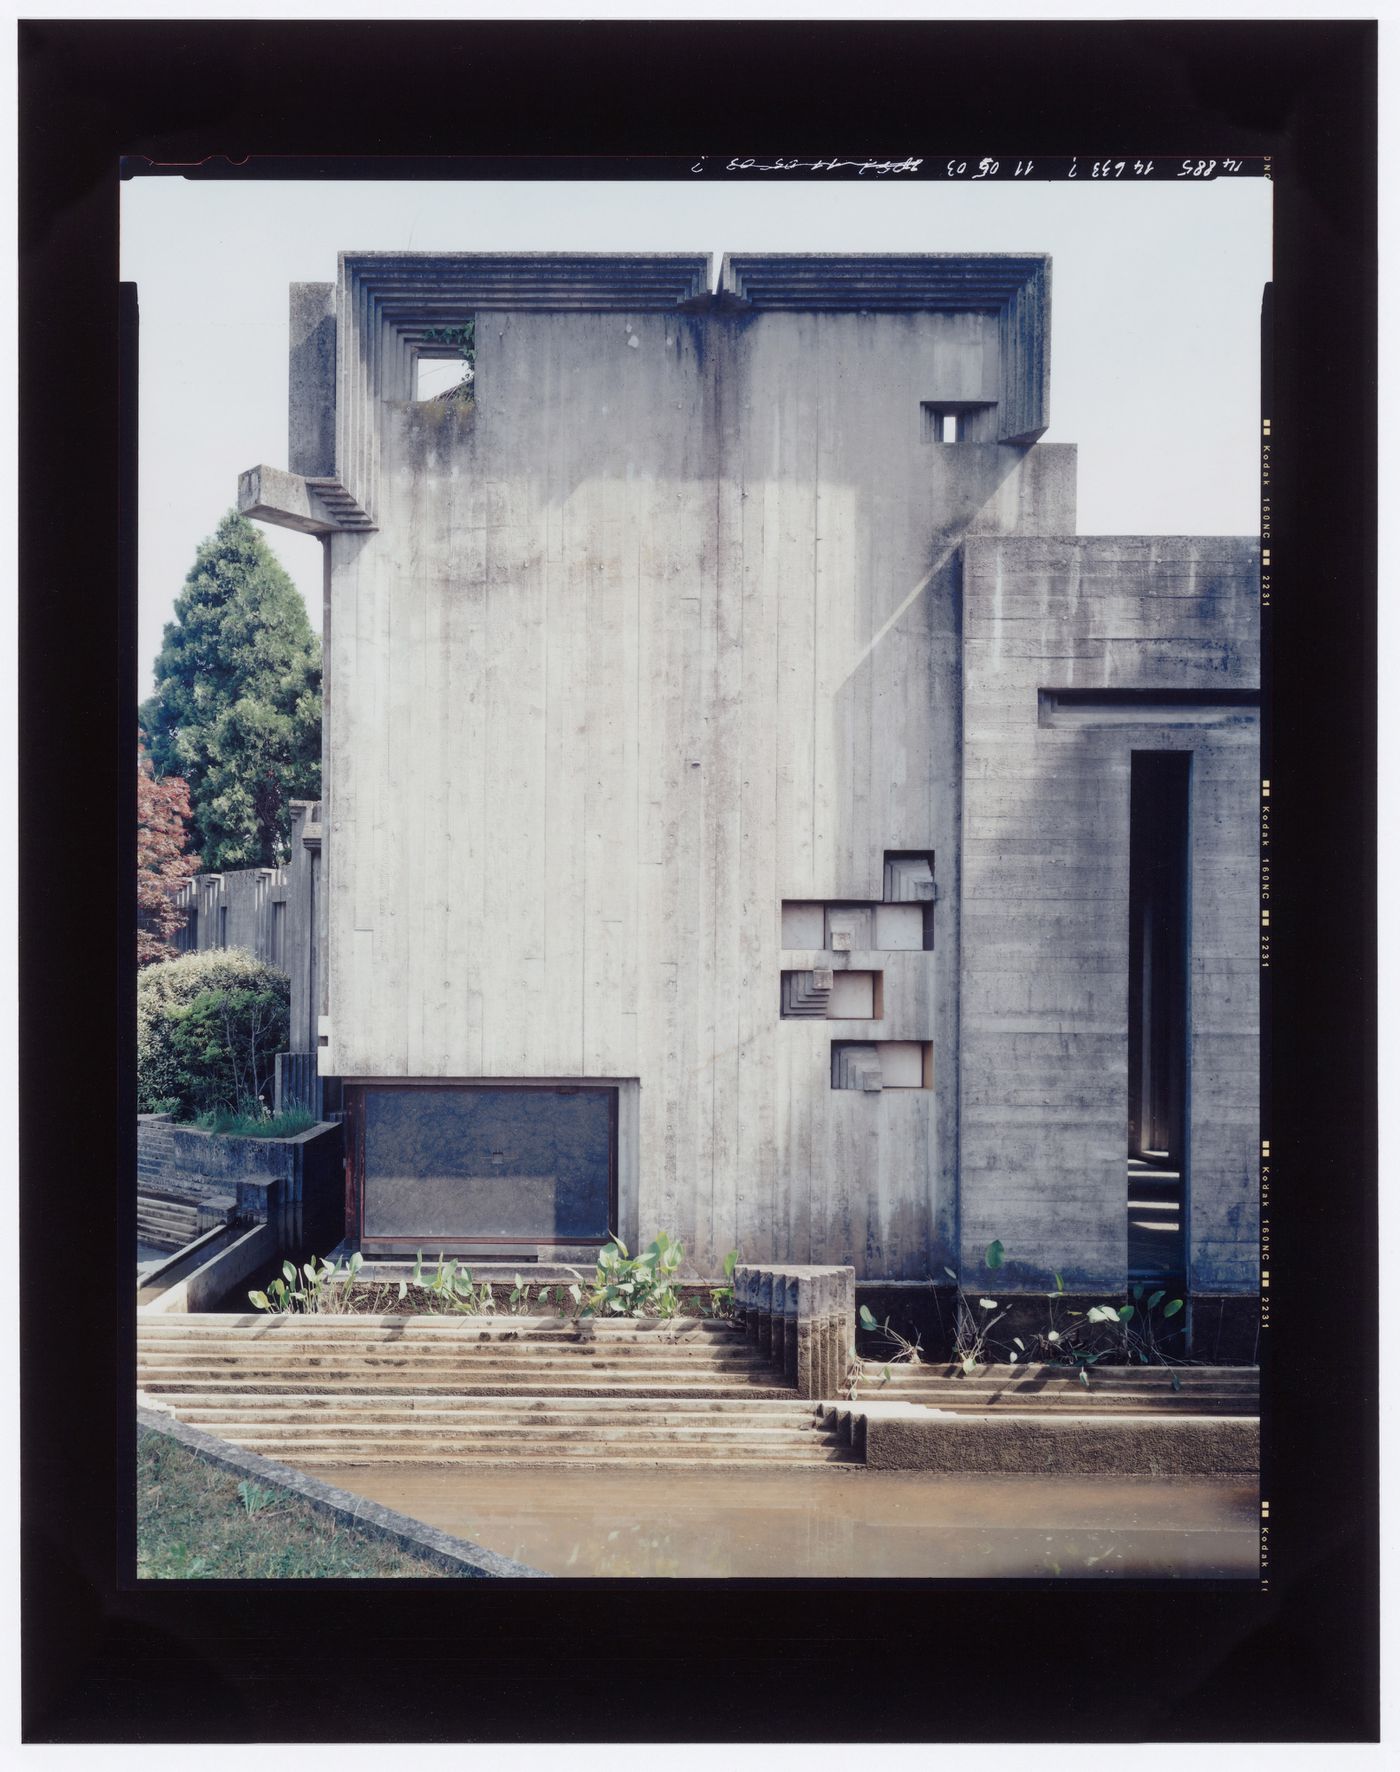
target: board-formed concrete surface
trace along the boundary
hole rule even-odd
[[[1258,717],[1259,661],[1256,544],[1230,537],[970,538],[964,568],[961,1209],[964,1264],[975,1269],[986,1243],[1000,1237],[1008,1253],[1003,1288],[1052,1290],[1057,1272],[1071,1290],[1126,1285],[1125,1133],[1128,1116],[1129,771],[1135,749],[1191,754],[1189,1266],[1195,1292],[1251,1291],[1258,1282]],[[1047,707],[1047,689],[1097,697]],[[1142,696],[1182,692],[1177,706]]]
[[[1132,748],[1193,750],[1189,1193],[1191,1294],[1239,1297],[1253,1289],[1257,984],[1250,970],[1255,714],[1200,711],[1201,691],[1257,689],[1257,585],[1252,543],[1234,538],[1077,538],[1074,445],[1039,442],[1049,420],[1050,261],[1041,254],[729,255],[716,278],[706,254],[344,254],[335,283],[295,286],[289,469],[250,469],[239,496],[252,515],[322,534],[327,548],[322,1073],[357,1085],[481,1081],[617,1087],[616,1227],[632,1245],[665,1228],[704,1274],[738,1248],[747,1260],[852,1265],[861,1281],[972,1272],[994,1236],[1009,1252],[998,1289],[1119,1288],[1126,1279],[1126,781]],[[441,329],[476,322],[472,400],[417,400],[417,358],[452,355]],[[1189,691],[1187,710],[1136,706],[1134,722],[1055,694]],[[854,990],[814,984],[830,972],[866,975],[853,1016]]]

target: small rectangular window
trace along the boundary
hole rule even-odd
[[[228,948],[228,909],[225,905],[219,907],[218,918],[219,939],[218,944],[220,948]]]
[[[994,417],[996,403],[961,400],[921,401],[922,434],[925,441],[946,444],[970,442],[985,443],[996,441]]]
[[[416,364],[416,398],[421,401],[440,397],[457,387],[464,380],[464,365],[460,358],[432,358],[420,357]]]

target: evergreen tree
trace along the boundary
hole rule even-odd
[[[311,628],[299,593],[255,526],[232,510],[201,546],[176,603],[155,667],[156,690],[140,712],[157,773],[181,776],[189,786],[194,841],[207,871],[276,864],[287,858],[290,833],[289,799],[320,797],[321,666],[319,641]]]

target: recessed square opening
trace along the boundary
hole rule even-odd
[[[786,970],[782,972],[781,1015],[783,1019],[880,1020],[884,1014],[884,981],[882,972],[861,970],[850,971],[822,968],[810,971]]]
[[[466,364],[460,355],[430,357],[419,355],[415,365],[415,400],[422,401],[440,399],[463,383]]]
[[[449,325],[429,327],[416,337],[413,363],[414,398],[420,401],[465,399],[471,396],[475,378],[476,356],[475,317],[470,315]]]
[[[783,901],[781,943],[785,951],[857,954],[885,951],[932,951],[934,946],[934,904],[929,900],[900,903],[842,901],[831,905],[810,901]]]
[[[931,1090],[933,1086],[932,1043],[915,1041],[833,1041],[832,1046],[831,1086],[835,1090],[850,1090],[868,1093],[882,1093],[888,1090]]]

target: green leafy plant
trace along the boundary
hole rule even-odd
[[[727,1284],[723,1286],[712,1286],[709,1290],[709,1302],[711,1313],[717,1317],[727,1317],[733,1315],[734,1303],[733,1275],[740,1258],[740,1252],[736,1249],[728,1252],[724,1259],[723,1272]]]
[[[1084,1317],[1085,1327],[1097,1327],[1100,1331],[1095,1343],[1094,1361],[1111,1354],[1145,1365],[1167,1365],[1173,1368],[1171,1373],[1173,1389],[1180,1390],[1180,1380],[1174,1366],[1183,1362],[1163,1349],[1161,1341],[1180,1331],[1167,1331],[1167,1325],[1184,1307],[1184,1299],[1179,1297],[1166,1301],[1166,1288],[1159,1288],[1148,1294],[1144,1284],[1131,1287],[1130,1301],[1119,1306],[1103,1305],[1091,1307]],[[1071,1347],[1071,1357],[1079,1356],[1080,1350]]]
[[[495,1312],[495,1300],[489,1282],[474,1283],[470,1269],[465,1265],[439,1255],[437,1269],[431,1279],[425,1279],[422,1252],[418,1251],[410,1283],[421,1292],[429,1308],[474,1315]]]
[[[1018,1334],[1006,1341],[993,1339],[989,1332],[1008,1314],[995,1300],[982,1296],[970,1300],[958,1285],[954,1334],[955,1361],[968,1376],[989,1357],[1015,1364],[1026,1360],[1067,1366],[1088,1389],[1090,1369],[1104,1360],[1175,1366],[1186,1362],[1163,1349],[1162,1342],[1173,1334],[1166,1326],[1185,1306],[1181,1297],[1167,1301],[1164,1287],[1148,1294],[1145,1285],[1132,1286],[1130,1300],[1120,1305],[1105,1303],[1059,1317],[1057,1307],[1065,1292],[1063,1277],[1056,1271],[1053,1292],[1047,1294],[1047,1327],[1026,1340]],[[997,1238],[985,1250],[984,1267],[993,1272],[1005,1263],[1005,1247]],[[1174,1369],[1171,1374],[1173,1389],[1180,1390],[1180,1381]],[[958,1278],[951,1268],[944,1269],[956,1283]]]
[[[616,1236],[599,1252],[595,1274],[581,1316],[605,1315],[673,1317],[679,1313],[681,1300],[675,1279],[683,1259],[683,1246],[663,1232],[637,1257],[630,1256],[620,1237]]]
[[[530,1284],[522,1279],[520,1273],[513,1275],[513,1285],[508,1297],[508,1308],[511,1314],[539,1314],[550,1309],[550,1287],[539,1285],[532,1308],[532,1290]],[[561,1297],[564,1289],[559,1289]]]
[[[916,1333],[912,1341],[893,1328],[888,1314],[883,1322],[878,1321],[866,1305],[860,1305],[858,1313],[859,1324],[868,1332],[879,1335],[893,1351],[887,1356],[887,1362],[883,1367],[883,1380],[887,1383],[892,1380],[891,1365],[900,1363],[922,1364],[921,1337]]]
[[[964,1292],[953,1269],[944,1269],[957,1282],[953,1335],[955,1359],[965,1376],[970,1376],[986,1361],[990,1331],[1007,1313],[998,1302],[979,1293],[975,1305]],[[984,1252],[983,1265],[991,1273],[1003,1265],[1006,1251],[1000,1239],[993,1239]],[[1010,1358],[1014,1362],[1018,1356],[1013,1353]]]
[[[264,1290],[253,1290],[247,1295],[256,1308],[276,1314],[345,1314],[384,1311],[395,1296],[401,1302],[406,1295],[407,1283],[401,1280],[366,1287],[359,1281],[364,1257],[356,1250],[343,1265],[339,1257],[334,1262],[314,1256],[299,1269],[291,1261],[283,1261],[280,1277],[274,1278]]]
[[[264,1511],[272,1505],[276,1499],[275,1492],[246,1480],[241,1480],[237,1486],[237,1493],[247,1514],[253,1515]]]

